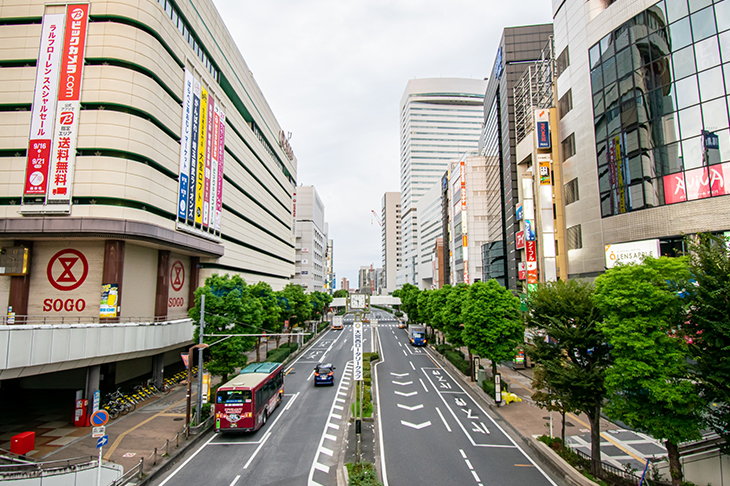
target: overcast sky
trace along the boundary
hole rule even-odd
[[[290,142],[298,161],[298,184],[314,185],[325,206],[325,218],[329,225],[329,237],[334,240],[334,265],[338,290],[342,276],[348,278],[352,287],[357,287],[357,272],[361,266],[382,267],[380,229],[370,210],[380,213],[383,192],[400,190],[399,169],[399,103],[409,78],[458,77],[482,79],[490,75],[503,27],[551,22],[551,0],[500,1],[496,0],[213,0],[283,130],[293,134]]]

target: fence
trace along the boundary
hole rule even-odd
[[[0,325],[33,325],[84,324],[104,324],[147,323],[156,323],[189,318],[188,314],[182,314],[178,316],[123,316],[111,318],[101,318],[97,316],[74,316],[70,315],[64,316],[32,315],[20,315],[10,316],[4,315],[0,316]]]
[[[600,462],[599,477],[610,484],[617,486],[639,486],[641,483],[641,477],[636,475],[632,472],[615,466],[605,462]],[[591,468],[591,456],[579,450],[566,446],[567,449],[579,457],[581,467],[589,471]],[[668,486],[672,484],[662,481],[650,480],[648,477],[644,477],[643,485],[652,486]]]

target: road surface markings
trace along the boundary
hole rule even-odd
[[[328,423],[327,426],[328,427],[334,428],[335,430],[339,430],[339,428],[340,428],[338,424],[330,423]]]
[[[345,408],[339,405],[335,405],[334,408],[341,411]]]
[[[421,383],[423,387],[426,392],[430,392],[429,391],[426,386],[422,379],[419,378],[419,380]]]
[[[403,392],[395,391],[394,393],[401,396],[409,397],[415,395],[417,395],[418,392],[417,391],[409,392]]]
[[[474,478],[478,484],[478,486],[482,486],[482,484],[479,477],[475,471],[471,463],[462,449],[459,450],[467,466],[471,472]]]
[[[337,437],[330,434],[326,434],[325,433],[324,438],[332,441],[337,441]]]
[[[325,454],[331,457],[333,456],[333,450],[329,449],[325,447],[320,447],[320,452]]]
[[[338,414],[332,413],[331,416],[332,417],[336,419],[341,419],[342,417],[342,416]]]
[[[398,407],[401,408],[411,411],[414,411],[423,408],[423,404],[421,404],[411,407],[401,404],[397,404]]]
[[[401,378],[409,375],[409,373],[395,373],[391,372],[390,374],[393,376],[400,377],[402,377]]]
[[[412,362],[410,360],[409,363],[413,370],[416,371],[416,369]]]
[[[330,467],[322,464],[318,462],[315,462],[314,467],[316,469],[327,474],[329,473]]]
[[[237,475],[232,482],[231,482],[229,486],[233,486],[237,483],[241,476],[239,475]]]
[[[271,432],[269,430],[263,438],[260,444],[253,453],[249,459],[246,463],[243,468],[244,470],[248,468],[248,467],[254,459],[265,443],[267,439],[271,436]]]
[[[169,476],[158,486],[163,486],[179,472],[183,468],[204,448],[217,436],[213,435],[210,439],[197,450],[186,460]]]
[[[401,386],[405,386],[412,385],[413,383],[412,381],[404,382],[392,381],[393,384]]]
[[[441,419],[445,426],[448,432],[452,432],[452,431],[438,407],[435,407],[436,410]]]
[[[283,410],[285,411],[289,409],[298,396],[299,396],[300,392],[297,392],[289,401]]]
[[[402,350],[405,356],[409,356],[408,355],[405,349]]]
[[[423,428],[427,427],[431,425],[431,422],[429,421],[424,422],[420,424],[412,424],[412,423],[401,420],[401,424],[405,426],[413,428],[419,430]]]

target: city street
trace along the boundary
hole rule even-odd
[[[349,402],[352,350],[351,326],[346,326],[344,331],[328,330],[308,349],[286,368],[284,399],[265,425],[255,433],[238,435],[213,434],[204,440],[203,445],[193,449],[181,464],[153,484],[166,486],[199,484],[228,486],[237,485],[301,485],[308,484],[335,485],[338,456],[342,450],[342,437],[346,429],[348,413],[345,407]],[[331,387],[314,387],[312,381],[314,365],[321,362],[332,363],[335,368],[335,385]],[[369,346],[370,332],[366,330],[365,346]]]

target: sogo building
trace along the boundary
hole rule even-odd
[[[294,246],[292,242],[292,196],[296,183],[296,161],[282,131],[211,1],[127,0],[61,4],[30,0],[4,0],[0,9],[0,211],[0,301],[9,311],[0,326],[0,380],[68,369],[85,376],[87,393],[98,384],[99,364],[134,359],[128,367],[116,367],[116,383],[140,374],[160,371],[165,362],[179,359],[178,349],[189,344],[193,331],[187,316],[195,288],[213,273],[239,273],[249,283],[263,281],[281,289],[294,273]]]

